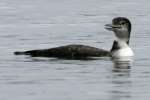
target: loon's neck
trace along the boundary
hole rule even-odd
[[[118,40],[114,40],[112,48],[111,47],[111,52],[124,48],[129,47],[129,40],[125,40],[117,39]]]
[[[121,40],[117,39],[119,40],[114,40],[113,45],[111,49],[111,55],[114,57],[120,57],[129,56],[133,56],[134,55],[132,49],[130,48],[128,43],[130,42],[122,40]]]

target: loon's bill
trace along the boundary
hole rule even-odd
[[[48,49],[33,50],[25,51],[14,52],[14,54],[19,55],[28,55],[36,57],[52,57],[63,58],[76,59],[80,58],[95,57],[120,57],[129,56],[133,56],[133,52],[131,48],[129,47],[129,43],[131,28],[131,24],[129,20],[127,18],[123,17],[117,17],[112,20],[112,24],[106,24],[105,27],[107,30],[112,31],[116,34],[115,35],[117,38],[118,39],[114,40],[113,45],[110,51],[94,47],[83,45],[73,44],[64,46],[56,47]]]

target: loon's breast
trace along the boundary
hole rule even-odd
[[[123,48],[116,50],[111,53],[112,57],[119,57],[117,58],[122,57],[127,57],[134,56],[134,54],[131,48],[130,47],[126,47],[124,48]]]

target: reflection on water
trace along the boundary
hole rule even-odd
[[[126,100],[130,98],[131,98],[131,94],[130,91],[132,90],[130,90],[132,86],[131,83],[132,83],[130,79],[130,70],[132,63],[132,59],[128,60],[130,59],[126,59],[124,58],[122,59],[113,59],[114,67],[113,65],[112,74],[112,79],[111,81],[113,86],[111,91],[110,92],[111,95],[110,100],[120,100],[124,99]]]
[[[130,69],[130,68],[132,65],[133,61],[133,57],[121,57],[119,58],[112,58],[113,64],[114,64],[114,68],[123,69]]]

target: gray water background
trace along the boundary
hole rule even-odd
[[[150,0],[0,0],[0,72],[0,100],[149,100],[150,96],[150,20]],[[51,58],[34,58],[27,56],[17,56],[13,55],[13,51],[26,50],[47,48],[70,44],[74,43],[77,44],[84,44],[101,48],[110,49],[114,38],[114,34],[104,29],[105,24],[111,23],[111,19],[118,16],[124,16],[130,19],[132,23],[132,29],[130,45],[133,49],[135,54],[133,65],[128,69],[115,68],[113,62],[108,58],[102,58],[98,60],[91,60],[87,61],[81,60],[67,60]]]

